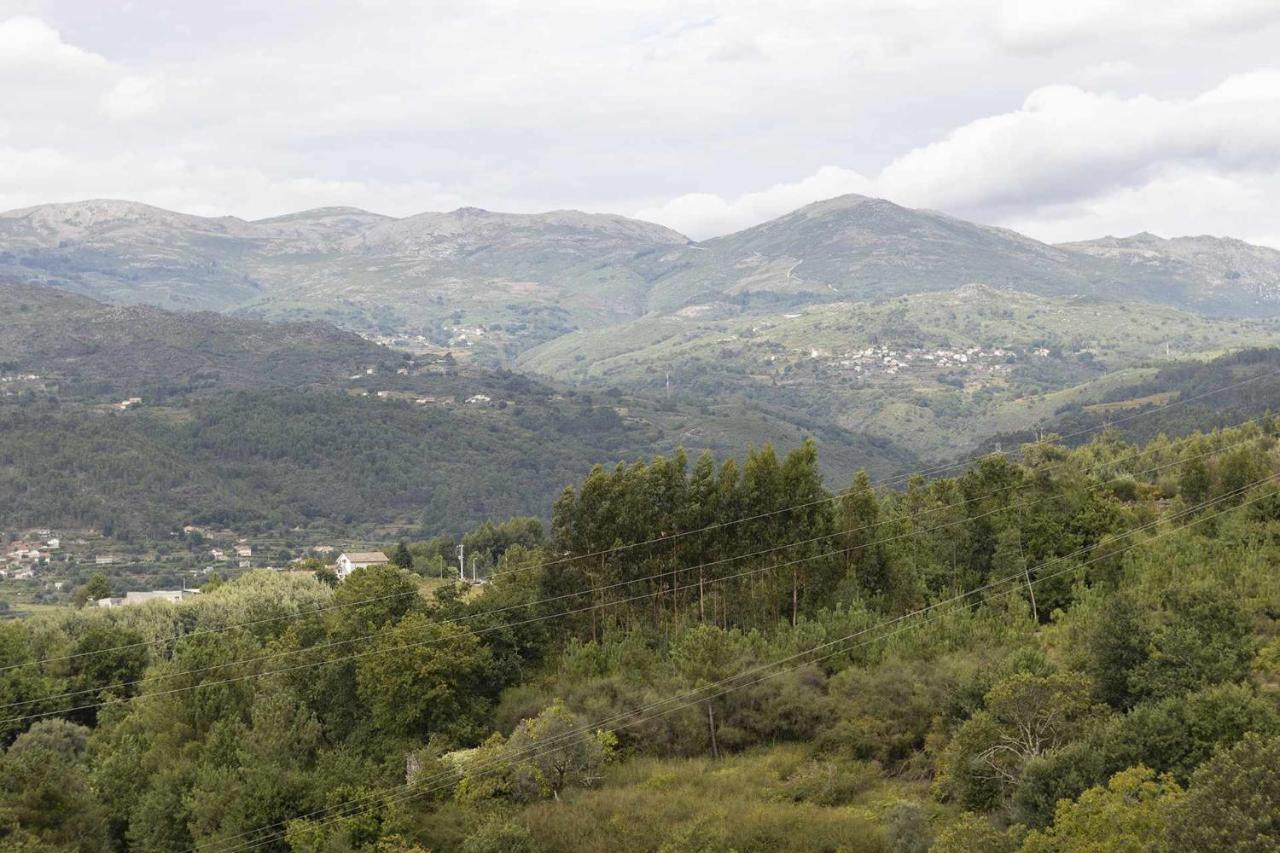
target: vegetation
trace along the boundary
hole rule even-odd
[[[803,413],[813,420],[892,439],[924,458],[948,460],[995,436],[1013,433],[1033,441],[1035,426],[1051,426],[1055,418],[1073,408],[1164,391],[1197,367],[1171,368],[1162,382],[1128,391],[1171,359],[1209,359],[1231,350],[1276,344],[1280,331],[1274,320],[1228,320],[1208,318],[1170,308],[1053,298],[972,285],[957,289],[869,302],[852,294],[839,301],[738,312],[713,311],[649,316],[622,326],[580,331],[531,350],[518,361],[522,368],[556,380],[649,393],[671,386],[677,393],[710,400],[747,399],[762,407]],[[1213,426],[1232,424],[1228,412],[1204,422]],[[1196,386],[1215,387],[1207,374]],[[1101,425],[1104,417],[1095,417],[1085,426]],[[1146,439],[1161,431],[1158,427],[1139,437]]]
[[[548,528],[529,518],[481,525],[463,543],[493,564],[486,585],[424,584],[451,560],[453,540],[406,542],[396,564],[361,569],[334,587],[309,577],[257,571],[180,604],[64,611],[0,625],[0,845],[14,850],[569,851],[642,850],[1266,850],[1280,846],[1279,594],[1273,569],[1280,557],[1277,424],[1269,418],[1209,434],[1130,446],[1112,432],[1075,449],[1039,443],[1015,461],[990,456],[954,477],[874,490],[864,475],[839,495],[826,491],[812,443],[780,456],[766,446],[737,461],[675,455],[592,472],[556,500]]]
[[[306,545],[331,535],[386,541],[402,535],[460,534],[488,519],[547,513],[556,493],[602,459],[633,458],[680,444],[716,451],[767,438],[783,446],[797,446],[807,434],[823,439],[828,467],[844,476],[862,466],[881,476],[910,468],[916,458],[891,443],[737,403],[717,407],[604,391],[596,394],[566,390],[508,371],[476,368],[446,353],[408,355],[320,323],[280,324],[208,314],[178,314],[150,308],[112,308],[47,287],[4,287],[0,296],[0,529],[61,527],[108,531],[113,538],[169,542],[170,534],[188,524],[234,527],[245,534],[297,532]],[[137,397],[140,404],[121,410],[120,401]]]

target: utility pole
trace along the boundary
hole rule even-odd
[[[459,581],[466,582],[465,557],[465,547],[463,544],[459,544],[457,548],[457,555],[459,563]]]

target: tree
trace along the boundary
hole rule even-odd
[[[521,721],[506,743],[506,751],[510,765],[510,789],[513,796],[523,800],[548,797],[559,799],[560,794],[566,787],[590,787],[600,781],[600,771],[612,754],[617,739],[611,731],[591,731],[586,720],[573,714],[561,703],[557,702],[543,711],[537,717]]]
[[[730,633],[712,625],[699,624],[683,633],[671,650],[671,658],[676,671],[688,686],[699,691],[717,684],[732,674],[739,657],[737,645]],[[713,757],[718,757],[719,751],[716,734],[717,726],[715,710],[719,700],[713,689],[702,700],[707,713],[710,750]]]
[[[84,760],[89,730],[64,720],[52,719],[37,722],[13,744],[0,760],[0,845],[6,849],[20,849],[19,844],[32,845],[28,849],[88,853],[107,850],[105,817],[88,782]]]
[[[1204,583],[1191,587],[1177,586],[1164,595],[1162,620],[1152,633],[1148,658],[1133,671],[1131,679],[1133,690],[1140,695],[1153,698],[1172,697],[1216,683],[1240,681],[1247,676],[1253,650],[1251,621],[1230,590],[1214,584]]]
[[[388,738],[405,738],[424,741],[433,734],[442,734],[463,741],[475,737],[488,704],[483,686],[491,664],[491,654],[473,633],[458,625],[437,623],[423,614],[413,614],[383,632],[373,642],[373,653],[362,658],[356,664],[357,691],[377,732]]]
[[[1087,670],[1094,680],[1096,698],[1117,710],[1127,710],[1138,700],[1132,684],[1132,672],[1147,661],[1149,638],[1141,617],[1142,613],[1134,597],[1126,592],[1116,592],[1106,603],[1086,639]]]
[[[393,551],[390,557],[390,563],[402,569],[408,570],[413,568],[413,556],[408,547],[407,543],[401,540]]]
[[[967,812],[941,831],[931,849],[932,853],[972,853],[977,850],[986,853],[1018,853],[1025,828],[1018,825],[999,830],[987,817]]]
[[[112,592],[112,589],[109,581],[103,573],[99,572],[91,576],[85,587],[85,595],[87,600],[94,601],[110,597]]]
[[[999,682],[985,695],[984,707],[961,726],[944,754],[941,786],[952,791],[966,808],[993,808],[1017,787],[1029,762],[1060,748],[1080,736],[1097,710],[1091,699],[1091,685],[1085,677],[1072,673],[1044,676],[1021,672]]]
[[[1172,849],[1164,835],[1165,828],[1183,790],[1169,776],[1157,777],[1154,771],[1140,765],[1116,774],[1105,787],[1094,787],[1082,793],[1077,801],[1062,800],[1058,804],[1053,826],[1043,831],[1033,831],[1025,840],[1021,853],[1080,853],[1097,850],[1118,853],[1160,853]]]
[[[136,685],[141,678],[149,659],[146,645],[140,633],[109,624],[100,624],[88,628],[76,644],[71,662],[74,684],[81,691],[74,705],[89,705],[102,701],[106,695],[125,697],[137,692]],[[81,708],[75,715],[77,719],[91,726],[96,720],[96,707]]]
[[[865,470],[860,470],[840,500],[841,549],[845,552],[846,573],[863,598],[873,599],[885,596],[890,592],[889,567],[882,542],[887,538],[879,523],[880,510],[878,497]]]
[[[1231,749],[1220,752],[1193,774],[1188,791],[1175,808],[1168,829],[1168,839],[1180,849],[1195,851],[1280,851],[1280,736],[1265,737],[1251,732]]]

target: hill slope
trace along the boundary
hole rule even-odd
[[[174,213],[131,202],[93,201],[36,207],[0,214],[0,274],[14,280],[53,284],[106,301],[191,310],[241,311],[276,318],[331,318],[351,328],[419,333],[438,343],[480,347],[499,356],[529,340],[544,340],[577,324],[608,322],[639,315],[644,303],[646,255],[686,243],[686,239],[666,228],[621,217],[562,211],[532,215],[498,214],[471,208],[395,219],[348,208],[328,208],[255,222],[228,217],[210,219]]]
[[[1070,402],[1055,411],[1037,426],[1041,433],[1071,436],[1070,443],[1077,444],[1107,427],[1129,442],[1147,442],[1161,434],[1172,437],[1237,425],[1251,419],[1280,413],[1280,349],[1247,349],[1207,361],[1195,361],[1168,365],[1132,381],[1120,383],[1093,402]],[[1035,438],[1033,431],[1021,431],[992,438],[985,446],[1002,443],[1006,448]]]
[[[1204,236],[1163,239],[1147,232],[1126,238],[1109,238],[1060,245],[1063,250],[1085,254],[1104,260],[1110,264],[1113,276],[1137,282],[1188,282],[1188,307],[1214,309],[1230,305],[1246,311],[1249,307],[1273,313],[1271,308],[1280,298],[1280,251],[1250,244],[1235,239]]]
[[[1229,349],[1280,342],[1280,325],[1271,320],[1232,321],[1207,318],[1165,307],[1148,306],[1139,312],[1121,303],[1056,299],[972,285],[948,292],[923,293],[879,302],[832,302],[768,314],[707,316],[687,312],[646,318],[618,328],[573,334],[528,352],[519,362],[520,367],[546,376],[593,386],[613,384],[635,392],[656,391],[669,381],[677,391],[710,400],[746,397],[779,410],[797,411],[853,431],[884,437],[925,457],[945,457],[964,452],[988,436],[1031,425],[1073,400],[1096,401],[1114,385],[1133,380],[1126,373],[1166,359],[1214,357]]]
[[[463,530],[487,518],[541,512],[567,483],[579,478],[594,464],[671,452],[678,446],[726,454],[766,440],[788,448],[815,434],[828,451],[831,475],[842,481],[860,466],[882,475],[912,468],[914,457],[892,444],[745,404],[703,406],[616,392],[592,397],[515,374],[456,363],[450,356],[409,356],[322,323],[278,324],[201,312],[185,314],[138,306],[112,307],[44,286],[8,286],[0,290],[0,527],[106,526],[142,537],[160,536],[195,519],[250,528],[313,527],[317,535],[337,529],[353,533],[392,529],[427,533]],[[123,411],[117,403],[138,396],[142,403]]]
[[[325,208],[252,222],[231,217],[201,218],[118,200],[49,205],[0,214],[0,275],[16,281],[53,284],[109,302],[249,314],[274,319],[324,319],[357,331],[418,335],[424,345],[448,346],[499,364],[577,328],[598,328],[683,310],[723,314],[838,301],[872,301],[923,292],[944,291],[972,283],[1045,296],[1165,304],[1211,315],[1269,315],[1280,313],[1280,252],[1206,237],[1164,241],[1148,236],[1051,246],[1005,230],[861,196],[844,196],[814,204],[741,232],[695,244],[663,227],[618,216],[567,211],[509,215],[470,208],[396,219],[351,208]]]

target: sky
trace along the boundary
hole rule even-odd
[[[649,218],[700,240],[747,227],[820,199],[855,191],[1013,229],[1050,242],[1150,231],[1165,236],[1212,233],[1280,247],[1280,0],[1073,0],[1066,2],[983,0],[629,0],[272,2],[172,0],[0,0],[0,209],[89,198],[128,198],[190,213],[258,218],[319,206],[350,205],[393,215],[470,206],[521,212],[569,208]]]

